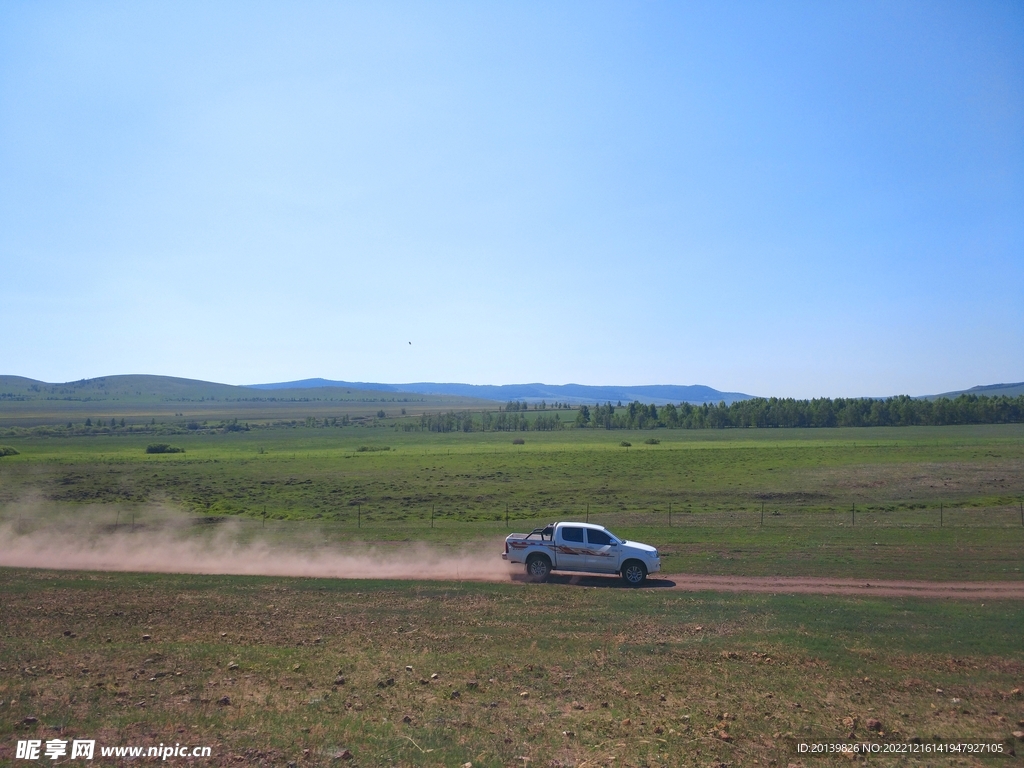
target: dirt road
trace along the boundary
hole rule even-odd
[[[977,600],[992,600],[1001,599],[1024,600],[1024,581],[1012,582],[952,582],[865,580],[822,577],[764,577],[708,576],[689,574],[660,575],[650,580],[653,587],[660,581],[672,582],[667,587],[674,590],[800,594],[818,594],[942,598]]]

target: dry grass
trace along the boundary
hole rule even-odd
[[[0,732],[0,762],[11,758],[16,738],[87,737],[113,744],[191,743],[213,745],[214,757],[202,765],[387,765],[562,766],[789,765],[794,739],[847,737],[843,718],[853,717],[858,738],[964,738],[1006,740],[1024,714],[1024,702],[1012,690],[1024,684],[1024,610],[1019,604],[983,605],[933,601],[685,594],[658,591],[547,586],[374,582],[119,574],[77,574],[0,569]],[[882,721],[885,737],[864,730],[867,717]]]

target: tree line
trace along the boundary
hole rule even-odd
[[[1003,396],[992,397],[964,394],[954,399],[940,398],[933,400],[915,399],[905,395],[883,399],[865,398],[821,398],[806,400],[787,398],[754,398],[730,403],[692,405],[687,403],[665,405],[660,408],[635,401],[625,406],[607,404],[579,407],[574,423],[576,427],[615,429],[676,428],[689,429],[905,426],[935,426],[969,424],[1024,423],[1024,394],[1015,398]]]

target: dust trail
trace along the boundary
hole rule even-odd
[[[422,544],[392,545],[350,543],[345,549],[320,543],[303,546],[264,539],[241,540],[237,528],[226,524],[208,536],[198,536],[179,525],[176,530],[141,528],[134,532],[76,528],[60,529],[51,526],[30,532],[19,532],[17,524],[0,523],[0,566],[55,569],[339,578],[510,581],[512,570],[500,557],[500,549],[492,542],[482,542],[471,550],[446,550]]]

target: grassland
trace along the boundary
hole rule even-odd
[[[1020,503],[1024,495],[1024,427],[1016,424],[972,427],[823,430],[656,431],[632,433],[585,430],[525,434],[526,445],[514,446],[506,433],[432,434],[369,427],[273,429],[219,434],[186,434],[171,440],[184,454],[146,455],[147,435],[5,439],[20,453],[0,459],[0,516],[31,521],[51,514],[104,511],[113,521],[126,512],[142,520],[157,507],[195,516],[229,516],[263,529],[264,509],[271,531],[282,537],[312,531],[323,540],[463,542],[500,539],[510,528],[528,529],[541,521],[568,517],[603,522],[623,535],[657,544],[665,555],[665,570],[740,575],[776,574],[961,579],[1021,578],[1024,542]],[[643,443],[654,433],[662,441],[654,446]],[[618,446],[625,436],[634,448]]]
[[[1007,603],[691,594],[547,585],[416,583],[118,574],[86,574],[4,569],[0,571],[0,762],[10,763],[17,738],[94,738],[107,745],[179,743],[214,747],[208,765],[506,766],[521,765],[568,766],[786,765],[799,759],[792,747],[797,740],[856,738],[874,741],[986,740],[1012,749],[1024,708],[1019,689],[1024,678],[1024,605]],[[879,719],[884,736],[866,729],[868,719]],[[819,765],[847,763],[837,758],[814,760]],[[944,758],[927,763],[974,763]]]
[[[555,584],[405,582],[68,572],[0,567],[0,764],[10,763],[17,738],[95,738],[106,745],[209,744],[215,756],[196,765],[563,766],[790,765],[796,740],[856,737],[879,741],[982,739],[1012,748],[1024,714],[1024,606],[1019,602],[696,593]],[[0,458],[0,519],[6,532],[101,537],[115,527],[122,540],[184,521],[231,520],[238,539],[282,546],[406,552],[407,542],[496,553],[505,532],[558,518],[592,519],[661,549],[666,572],[1019,581],[1024,555],[1019,503],[1024,494],[1024,427],[1013,425],[947,428],[518,433],[526,444],[513,446],[511,435],[410,433],[379,424],[375,427],[281,428],[173,435],[178,454],[146,454],[149,434],[3,438],[18,453]],[[217,525],[178,526],[179,535],[209,537]],[[963,756],[922,762],[981,764]],[[880,721],[884,736],[866,728],[868,718]],[[820,766],[847,760],[813,759]]]

